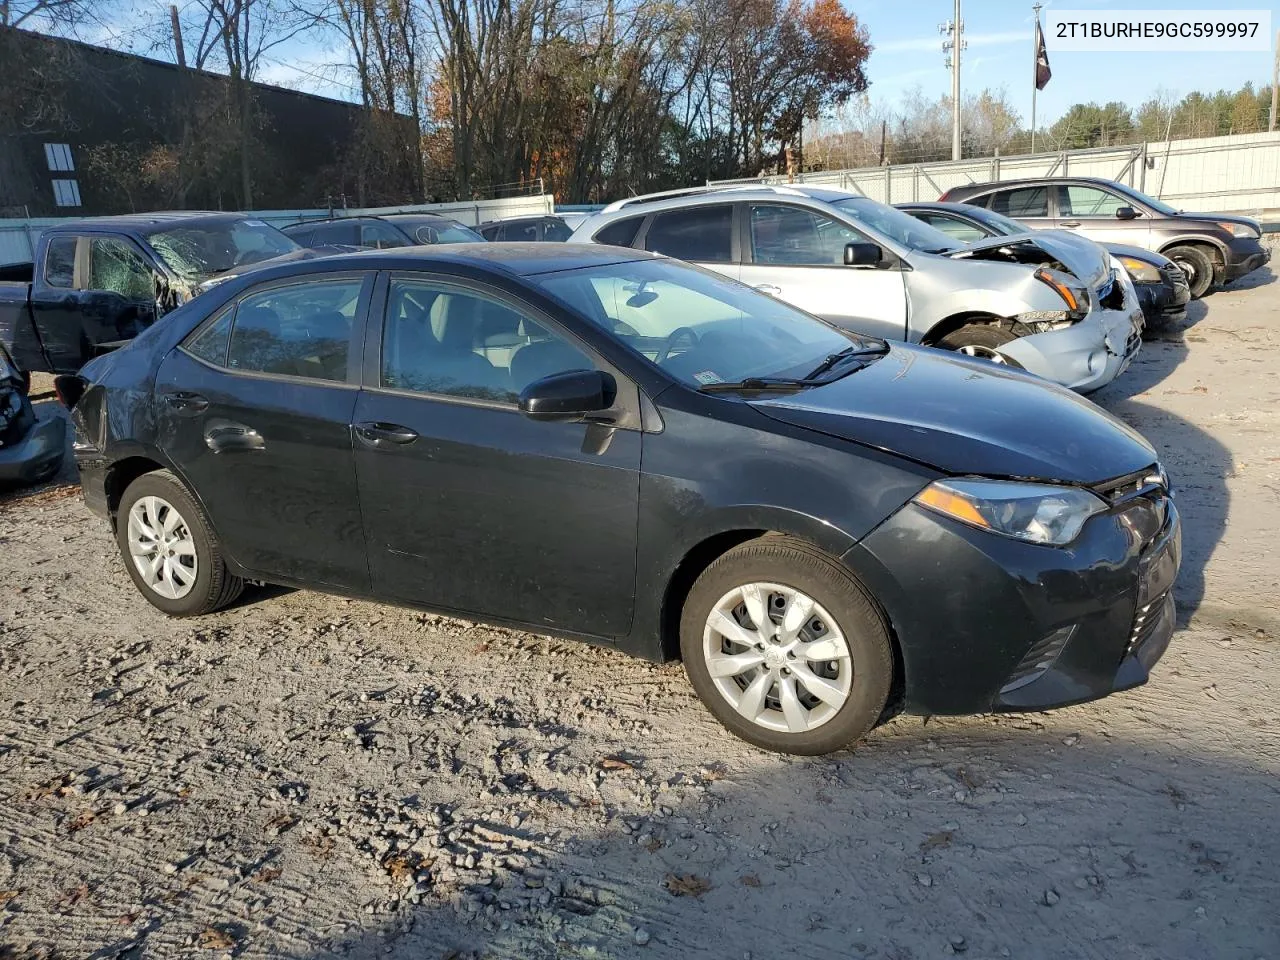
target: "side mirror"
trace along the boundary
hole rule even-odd
[[[1139,212],[1131,206],[1123,206],[1116,209],[1115,214],[1116,218],[1120,220],[1131,220],[1135,219],[1139,216]]]
[[[611,408],[617,395],[617,385],[612,375],[596,370],[577,370],[551,375],[529,384],[521,391],[518,401],[519,409],[526,416],[533,420],[569,422],[578,421]]]
[[[848,266],[875,266],[881,262],[882,254],[881,248],[877,244],[868,242],[854,242],[845,244],[844,253],[844,264]]]

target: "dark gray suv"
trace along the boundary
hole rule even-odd
[[[1070,229],[1103,243],[1126,243],[1160,253],[1177,263],[1186,274],[1193,299],[1204,295],[1212,285],[1230,282],[1268,263],[1270,251],[1260,243],[1261,227],[1256,220],[1231,214],[1182,212],[1127,185],[1093,177],[1054,177],[971,184],[947,190],[939,200],[972,204],[1009,216],[1034,228]]]

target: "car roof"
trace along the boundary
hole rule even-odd
[[[587,267],[643,260],[668,259],[645,251],[590,244],[527,243],[460,243],[378,249],[329,256],[298,262],[299,272],[309,273],[324,272],[323,266],[336,271],[356,269],[408,269],[427,270],[436,265],[465,266],[522,277]]]
[[[238,212],[203,211],[162,211],[144,213],[95,217],[61,223],[46,228],[46,232],[115,231],[148,234],[158,232],[178,226],[211,224],[255,219],[252,215]]]
[[[372,219],[377,219],[391,221],[408,221],[412,220],[423,221],[427,220],[434,221],[441,221],[466,225],[455,219],[444,214],[430,211],[412,212],[411,210],[368,217]]]
[[[1026,186],[1037,186],[1064,183],[1085,183],[1103,186],[1125,186],[1107,178],[1085,176],[1048,176],[1044,177],[1026,178],[965,184],[948,189],[943,195],[970,195],[995,189],[1014,188]]]
[[[543,213],[500,218],[485,221],[479,226],[491,226],[500,224],[504,224],[543,220],[549,218],[561,218],[556,214],[549,214]]]
[[[893,205],[901,210],[924,210],[949,211],[967,215],[972,215],[977,211],[991,212],[985,208],[966,203],[953,201],[911,201]]]
[[[860,198],[859,194],[834,188],[803,184],[747,184],[743,185],[713,185],[639,196],[614,202],[594,216],[606,215],[641,214],[659,210],[672,209],[692,205],[703,205],[757,199],[781,199],[790,198],[809,199],[827,202]]]

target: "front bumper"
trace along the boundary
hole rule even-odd
[[[1262,244],[1259,239],[1235,238],[1229,243],[1225,262],[1224,274],[1221,280],[1227,282],[1237,279],[1267,264],[1271,257],[1270,249]]]
[[[55,415],[42,419],[38,419],[28,432],[18,441],[0,447],[0,484],[24,484],[34,482],[55,473],[63,460],[66,438],[66,420],[60,416]]]
[[[1126,298],[1125,306],[1117,309],[1094,308],[1085,318],[1069,327],[1019,338],[1000,348],[1000,352],[1021,365],[1027,371],[1082,393],[1088,393],[1106,386],[1126,369],[1140,349],[1144,322],[1142,311],[1136,302]]]
[[[1147,328],[1179,322],[1185,319],[1190,298],[1190,291],[1185,276],[1179,268],[1171,264],[1167,270],[1162,271],[1162,281],[1155,283],[1134,283],[1135,289]]]
[[[879,600],[890,620],[903,658],[905,711],[922,714],[961,714],[1008,710],[1040,710],[1087,701],[1142,684],[1168,645],[1174,626],[1172,587],[1181,558],[1180,521],[1171,501],[1166,500],[1166,525],[1146,544],[1137,543],[1115,511],[1090,519],[1078,540],[1066,549],[1026,543],[981,531],[909,503],[842,558]]]

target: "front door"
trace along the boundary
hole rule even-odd
[[[373,276],[360,274],[288,281],[252,288],[199,328],[163,360],[156,381],[160,446],[200,497],[230,555],[255,574],[367,593],[369,588],[368,563],[359,508],[350,426],[356,403],[359,350],[352,351],[352,338],[359,339]]]
[[[616,637],[629,631],[634,598],[641,433],[594,424],[534,422],[518,412],[515,401],[522,387],[550,374],[596,366],[584,347],[516,303],[444,280],[407,276],[390,279],[380,348],[366,350],[365,382],[355,412],[356,464],[374,590],[390,598],[569,631]]]
[[[1066,184],[1057,186],[1057,215],[1056,224],[1059,228],[1072,230],[1100,243],[1116,243],[1147,247],[1149,240],[1150,218],[1119,219],[1116,215],[1117,210],[1128,207],[1138,212],[1132,200],[1116,192],[1085,184]]]
[[[842,327],[864,334],[900,340],[905,338],[908,324],[907,298],[902,270],[895,268],[844,265],[844,249],[848,243],[872,241],[849,225],[809,209],[782,204],[763,203],[747,205],[747,254],[739,272],[741,281]]]

